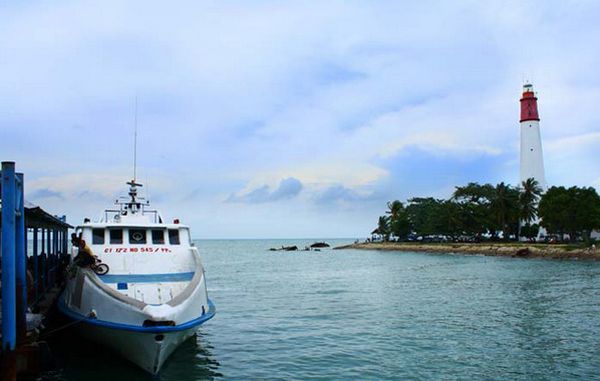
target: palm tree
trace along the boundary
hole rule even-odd
[[[378,220],[378,225],[376,229],[371,233],[373,234],[377,234],[381,236],[385,241],[389,241],[390,229],[390,218],[387,216],[380,216]]]
[[[391,219],[393,222],[397,218],[399,213],[403,210],[403,205],[399,200],[395,200],[395,201],[387,203],[388,211],[386,211],[386,214],[390,214]]]
[[[519,195],[519,216],[522,222],[529,223],[537,218],[537,205],[542,193],[542,189],[539,184],[538,181],[533,178],[529,178],[521,183],[521,191]]]

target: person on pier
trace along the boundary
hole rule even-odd
[[[84,240],[80,236],[79,238],[74,232],[71,236],[71,241],[74,246],[78,247],[78,254],[75,256],[74,261],[75,264],[81,267],[88,267],[95,263],[96,259],[91,249]]]

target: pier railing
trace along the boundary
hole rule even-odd
[[[15,162],[2,162],[0,187],[1,191],[0,248],[1,272],[0,276],[2,289],[1,296],[2,316],[0,360],[2,364],[0,375],[3,381],[15,379],[17,373],[15,350],[26,341],[26,313],[28,307],[36,308],[37,304],[45,297],[49,290],[54,289],[62,284],[63,268],[68,262],[68,229],[72,227],[66,223],[64,216],[60,218],[51,215],[39,207],[26,202],[24,198],[24,174],[15,172]],[[30,240],[32,244],[31,250],[27,250]]]

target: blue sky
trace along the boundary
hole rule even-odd
[[[178,218],[191,225],[197,238],[328,237],[362,237],[370,232],[388,200],[422,196],[448,197],[456,186],[470,182],[518,182],[519,96],[524,79],[532,81],[538,94],[548,184],[600,187],[599,145],[600,141],[600,50],[599,3],[594,1],[402,2],[393,1],[255,2],[128,2],[104,0],[87,2],[63,1],[20,2],[0,5],[0,159],[17,161],[17,169],[25,173],[27,198],[54,213],[66,214],[75,225],[85,216],[95,218],[125,187],[132,174],[132,148],[135,101],[138,97],[138,179],[147,186],[148,196],[168,218]]]

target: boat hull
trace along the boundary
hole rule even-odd
[[[196,331],[197,327],[191,328],[181,331],[169,333],[147,333],[127,331],[111,328],[95,326],[83,323],[77,330],[85,338],[98,343],[106,347],[148,372],[154,374],[158,373],[167,359],[177,348],[182,343],[194,335]],[[158,336],[161,340],[156,340]]]
[[[151,374],[157,374],[170,355],[185,341],[194,335],[200,325],[214,316],[215,312],[214,304],[209,301],[210,309],[206,314],[191,322],[177,326],[161,327],[134,327],[127,325],[121,325],[117,323],[108,321],[102,321],[92,318],[82,316],[68,309],[61,297],[58,304],[59,309],[62,313],[73,321],[77,321],[78,331],[83,337],[107,347]]]

